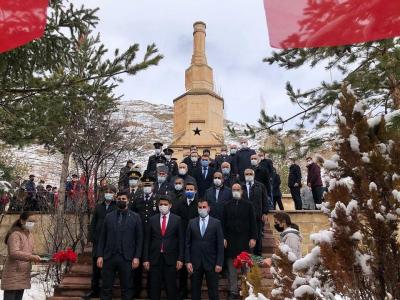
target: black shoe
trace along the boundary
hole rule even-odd
[[[235,300],[240,299],[239,294],[234,293],[230,293],[228,299],[229,300]]]
[[[85,295],[84,299],[99,298],[100,296],[99,292],[97,291],[92,290],[90,291]]]
[[[181,291],[180,293],[179,291],[178,298],[180,300],[188,299],[188,295],[187,291]]]

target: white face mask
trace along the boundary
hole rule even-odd
[[[307,165],[311,165],[313,162],[314,161],[307,161]]]
[[[162,215],[167,215],[169,213],[170,209],[170,207],[165,205],[159,205],[159,210]]]
[[[187,171],[185,168],[179,168],[179,174],[182,175],[186,175]]]
[[[191,157],[191,161],[194,163],[198,161],[198,158],[196,157]]]
[[[241,147],[242,149],[246,149],[248,146],[248,144],[246,143],[241,143]]]
[[[198,209],[198,213],[201,218],[206,218],[208,215],[208,209],[204,208],[205,209]]]
[[[129,180],[129,185],[132,186],[136,186],[138,184],[138,180],[134,179],[130,179],[132,180]]]
[[[251,165],[253,166],[257,166],[258,164],[258,160],[256,159],[251,159]]]
[[[230,168],[222,168],[222,173],[225,175],[229,175],[230,173]]]
[[[110,193],[105,193],[104,196],[105,200],[108,201],[112,201],[114,196],[114,194]]]
[[[181,184],[175,184],[174,188],[175,186],[175,190],[180,191],[183,189],[183,185]]]
[[[157,154],[158,156],[161,152],[161,149],[155,149],[156,156]]]
[[[158,176],[158,182],[160,183],[164,183],[167,179],[167,177],[165,176]]]
[[[233,190],[232,195],[235,200],[237,200],[241,199],[241,192],[239,191],[234,191]]]
[[[220,179],[214,179],[213,181],[215,186],[219,187],[220,186],[222,185],[222,180]]]
[[[230,154],[236,154],[237,153],[237,149],[235,148],[230,150]]]
[[[221,156],[226,156],[227,154],[226,150],[225,152],[224,150],[222,153],[221,151]]]
[[[144,187],[143,190],[145,194],[151,194],[152,192],[152,187]]]
[[[245,179],[247,183],[255,181],[254,180],[254,176],[245,176]]]
[[[25,229],[29,231],[32,231],[35,225],[35,223],[33,222],[26,222],[24,226]]]
[[[171,160],[171,155],[165,155],[165,157],[168,161]]]

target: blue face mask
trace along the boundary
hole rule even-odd
[[[185,193],[187,198],[189,199],[193,199],[195,195],[195,192],[193,191],[186,191]]]
[[[209,165],[209,161],[207,160],[203,160],[202,159],[201,164],[203,167],[208,167]]]

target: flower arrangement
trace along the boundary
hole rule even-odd
[[[250,268],[253,267],[254,264],[252,258],[250,254],[244,251],[243,251],[235,258],[233,264],[236,269]]]
[[[68,248],[68,249],[64,251],[60,251],[54,254],[53,253],[52,259],[54,262],[59,263],[61,264],[65,262],[70,263],[76,263],[77,261],[77,254],[70,248]]]

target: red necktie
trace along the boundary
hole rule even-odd
[[[162,237],[164,237],[166,230],[166,216],[164,215],[162,216],[162,220],[161,233]],[[163,242],[161,245],[161,252],[163,252]]]

